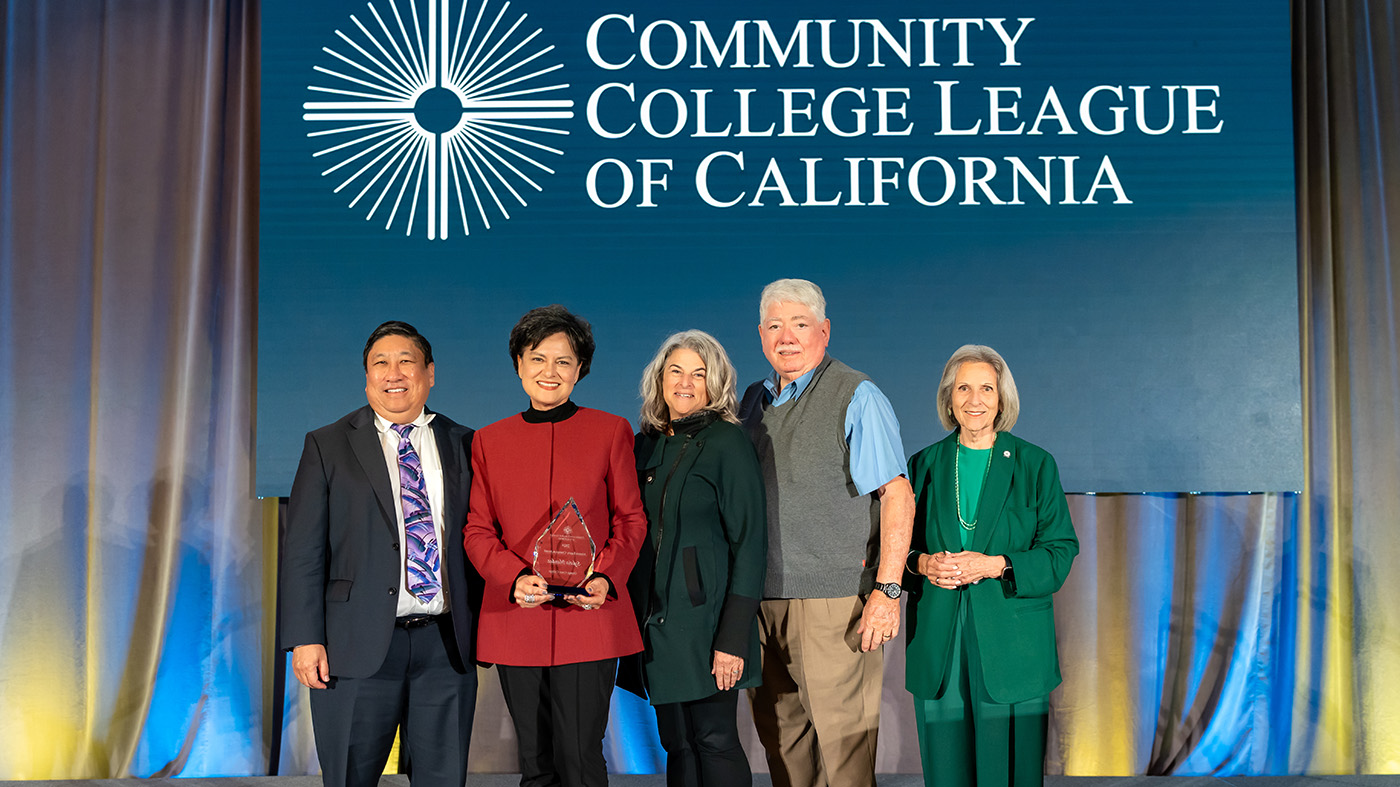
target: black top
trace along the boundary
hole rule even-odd
[[[543,423],[557,423],[565,420],[577,413],[580,407],[570,400],[549,410],[537,410],[532,406],[522,413],[522,418],[528,423],[536,424]]]

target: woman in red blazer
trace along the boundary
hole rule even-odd
[[[522,784],[605,785],[607,781],[602,745],[618,657],[640,651],[641,640],[625,585],[647,530],[632,457],[633,435],[626,419],[575,405],[569,398],[575,384],[588,373],[595,344],[588,323],[558,305],[528,311],[510,333],[510,351],[530,404],[529,409],[478,430],[472,448],[473,481],[468,519],[464,531],[466,552],[486,582],[476,645],[479,661],[496,664],[518,739]],[[578,594],[554,594],[533,568],[538,537],[570,499],[576,503],[597,553]]]

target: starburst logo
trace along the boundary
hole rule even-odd
[[[349,207],[364,211],[367,221],[383,221],[386,231],[401,225],[405,235],[425,234],[431,240],[491,227],[493,216],[509,220],[511,207],[527,205],[525,193],[542,191],[538,177],[555,172],[544,162],[564,152],[545,143],[553,135],[568,135],[560,122],[572,118],[573,100],[552,97],[569,88],[548,75],[563,67],[547,58],[554,48],[536,43],[540,28],[528,32],[527,13],[512,14],[509,0],[493,8],[490,1],[425,0],[425,17],[421,19],[418,0],[367,3],[372,20],[350,16],[353,27],[334,31],[341,43],[323,49],[335,62],[314,68],[318,76],[308,90],[334,99],[304,102],[304,119],[317,127],[307,135],[326,145],[313,155],[328,164],[321,174],[337,181],[335,192],[350,195]]]

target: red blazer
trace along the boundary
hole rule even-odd
[[[468,519],[464,529],[465,551],[486,582],[478,625],[477,656],[481,662],[519,666],[548,666],[613,658],[641,651],[642,644],[625,584],[647,531],[632,455],[633,436],[627,420],[598,410],[579,408],[575,414],[557,423],[527,423],[519,413],[476,431],[472,445],[473,478]],[[595,572],[608,576],[617,595],[595,610],[549,605],[524,610],[513,602],[513,585],[522,571],[530,568],[535,539],[571,496],[577,503],[596,547]]]

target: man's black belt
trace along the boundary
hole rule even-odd
[[[405,616],[396,618],[396,627],[408,629],[412,629],[435,624],[443,615],[416,615],[412,616]]]

